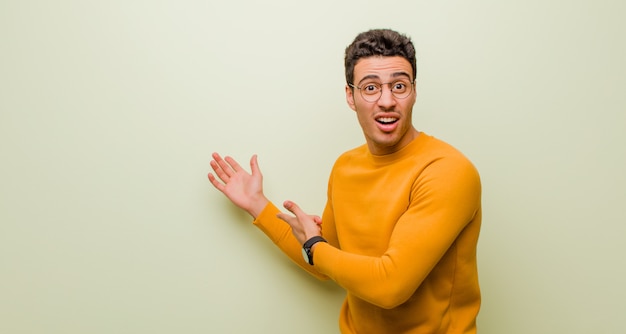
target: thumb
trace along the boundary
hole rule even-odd
[[[285,208],[286,209],[291,212],[297,217],[299,217],[305,214],[300,208],[297,204],[291,201],[288,200],[284,202],[283,205]]]
[[[250,163],[251,171],[252,175],[254,175],[261,174],[257,159],[258,159],[256,154],[254,154],[251,158]]]

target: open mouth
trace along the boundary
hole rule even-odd
[[[377,118],[376,121],[381,124],[386,125],[392,124],[398,121],[398,118],[392,117],[379,117],[381,118]]]

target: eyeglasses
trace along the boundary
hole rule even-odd
[[[348,85],[353,88],[359,89],[362,97],[365,101],[370,102],[377,102],[382,95],[383,87],[384,85],[388,85],[390,90],[394,97],[399,99],[403,99],[409,96],[413,90],[413,86],[416,82],[410,82],[407,80],[399,80],[388,83],[380,83],[374,82],[366,83],[360,86],[355,85],[350,83]]]

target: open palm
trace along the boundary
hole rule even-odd
[[[261,212],[268,200],[263,196],[262,175],[258,166],[257,160],[257,156],[253,155],[250,161],[251,173],[246,172],[233,158],[227,156],[223,158],[217,153],[212,154],[213,159],[210,163],[215,175],[209,173],[208,177],[212,184],[230,200],[237,206],[245,210],[255,217]]]

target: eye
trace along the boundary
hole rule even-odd
[[[404,82],[399,81],[394,83],[393,86],[392,90],[398,93],[400,93],[404,92],[407,88],[408,85]]]
[[[370,83],[362,86],[362,89],[364,93],[370,94],[377,93],[380,89],[380,85],[372,83]]]

